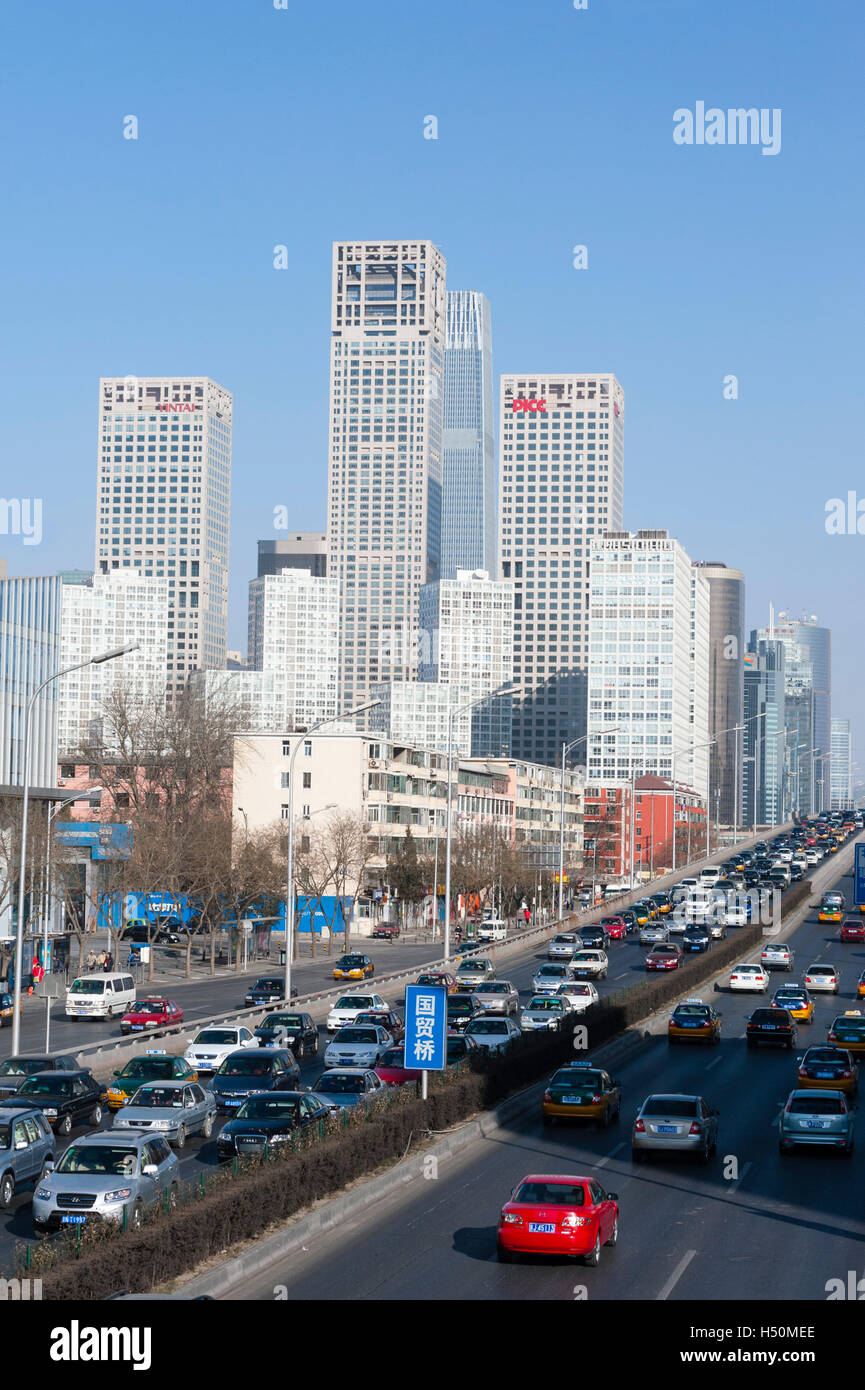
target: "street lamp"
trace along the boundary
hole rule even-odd
[[[322,727],[339,719],[350,719],[379,705],[381,701],[377,699],[366,701],[343,715],[339,714],[317,721],[296,740],[290,755],[288,777],[289,790],[288,811],[288,835],[287,882],[285,932],[285,1003],[290,1006],[291,994],[291,970],[294,935],[295,894],[294,887],[294,780],[293,776],[294,762],[301,743]]]
[[[559,922],[563,917],[564,848],[565,781],[566,763],[567,754],[590,737],[588,733],[568,743],[562,743],[561,784],[560,829],[559,882]],[[601,737],[618,732],[620,728],[616,727],[591,733],[600,733]]]
[[[66,675],[92,664],[100,664],[120,657],[139,648],[140,644],[136,642],[126,644],[80,662],[56,672],[40,684],[30,697],[27,705],[24,727],[23,764],[23,791],[21,845],[13,993],[13,1014],[12,1055],[18,1054],[20,1043],[20,1014],[26,862],[27,832],[29,801],[31,723],[34,706],[39,695],[50,684]]]
[[[688,753],[693,753],[712,746],[717,740],[717,736],[699,745],[688,745],[673,752],[672,759],[672,872],[676,871],[676,849],[677,845],[676,822],[676,761],[679,756]],[[707,817],[708,815],[708,796],[707,798]],[[690,814],[688,822],[690,828]]]
[[[47,835],[46,856],[45,894],[46,900],[43,918],[43,941],[42,964],[44,969],[48,956],[48,939],[53,897],[51,885],[51,821],[59,811],[79,801],[90,801],[101,798],[103,788],[96,786],[70,796],[49,807],[46,831]],[[50,1042],[50,997],[46,997],[46,1017],[45,1050],[48,1054]]]
[[[507,681],[499,687],[450,710],[448,716],[447,790],[446,858],[445,877],[444,961],[448,961],[450,954],[450,903],[452,831],[452,765],[453,721],[459,715],[488,700],[507,693],[513,688],[513,681]]]

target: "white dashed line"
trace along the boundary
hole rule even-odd
[[[600,1168],[606,1165],[608,1161],[621,1151],[627,1147],[624,1141],[618,1144],[611,1152],[603,1157],[594,1165],[596,1168]]]
[[[719,1064],[723,1059],[720,1055],[713,1060],[713,1061],[706,1065],[705,1070],[709,1070]]]
[[[736,1192],[753,1164],[748,1160],[742,1167],[738,1178],[729,1183],[729,1191],[732,1193]]]
[[[696,1254],[696,1250],[690,1250],[681,1259],[672,1274],[656,1297],[656,1301],[663,1301],[667,1299],[675,1286]]]

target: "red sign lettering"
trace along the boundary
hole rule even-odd
[[[513,412],[525,411],[546,413],[546,398],[514,398],[512,405]]]
[[[198,410],[202,406],[188,402],[178,403],[166,403],[157,403],[155,409],[161,411],[174,413]]]

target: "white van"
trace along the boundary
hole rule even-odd
[[[504,920],[490,917],[478,926],[477,933],[479,939],[488,942],[504,942],[507,938],[507,926]]]
[[[712,866],[701,869],[700,878],[700,887],[712,887],[721,876],[721,872],[719,866]]]
[[[110,1018],[124,1014],[136,1000],[135,984],[131,975],[116,973],[99,973],[77,977],[67,989],[65,1004],[66,1017]]]

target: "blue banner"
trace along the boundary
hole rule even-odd
[[[405,1067],[414,1070],[443,1070],[446,1064],[447,990],[442,986],[430,987],[413,985],[406,988],[405,1005]]]

